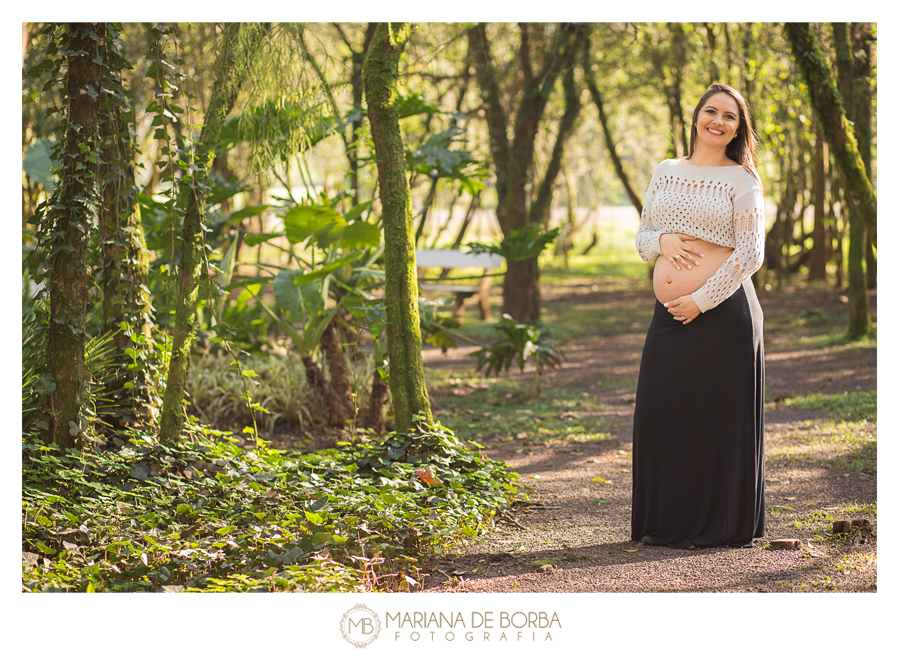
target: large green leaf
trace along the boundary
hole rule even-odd
[[[319,315],[324,311],[325,305],[325,301],[323,293],[323,280],[316,280],[303,283],[297,287],[302,303],[310,315]]]
[[[267,232],[269,233],[251,234],[246,235],[244,239],[244,244],[249,247],[256,246],[261,243],[266,242],[272,238],[284,236],[286,232]]]
[[[284,220],[285,229],[288,240],[293,244],[299,244],[312,237],[319,247],[324,247],[338,239],[346,223],[344,217],[331,208],[323,206],[301,205],[293,208],[285,215]]]
[[[295,283],[295,279],[298,274],[296,270],[283,270],[276,275],[273,286],[276,302],[278,306],[281,310],[289,315],[296,317],[300,317],[301,313],[301,299],[299,290]]]
[[[23,169],[30,178],[41,185],[47,190],[51,190],[56,184],[57,176],[52,173],[52,167],[59,163],[51,160],[54,141],[47,139],[36,139],[29,145],[23,157]]]
[[[356,205],[349,211],[344,216],[347,221],[351,222],[361,216],[362,213],[372,206],[374,202],[373,199]]]
[[[399,99],[398,106],[399,117],[400,119],[419,114],[429,114],[441,112],[441,109],[436,105],[425,100],[424,94],[413,94],[415,95],[404,96]]]
[[[348,224],[344,229],[340,237],[340,246],[346,248],[368,248],[377,247],[381,242],[381,229],[377,226],[361,220]]]

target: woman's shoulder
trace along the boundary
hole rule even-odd
[[[667,158],[658,164],[655,168],[653,174],[653,178],[657,178],[670,170],[678,164],[677,160]]]
[[[734,177],[733,180],[735,197],[738,198],[752,192],[761,192],[762,188],[761,182],[757,173],[750,171],[742,166],[738,166],[733,168],[728,168],[729,173],[733,173]]]

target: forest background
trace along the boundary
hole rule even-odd
[[[85,236],[76,268],[90,268],[93,283],[59,301],[83,300],[83,356],[73,377],[84,385],[62,433],[42,419],[55,391],[42,376],[47,343],[23,343],[23,456],[40,493],[25,502],[24,548],[36,557],[29,587],[70,590],[187,588],[228,590],[369,587],[380,570],[409,584],[403,562],[416,551],[493,523],[482,507],[509,507],[521,492],[520,484],[447,431],[432,428],[412,437],[394,432],[398,419],[379,413],[397,400],[378,373],[388,351],[379,291],[389,255],[381,253],[384,203],[379,197],[378,143],[366,105],[365,58],[377,36],[375,24],[259,25],[257,33],[199,25],[122,24],[85,38],[103,47],[106,85],[98,87],[97,144],[116,144],[113,156],[97,158],[93,208],[119,207],[108,223],[99,209],[84,217]],[[495,302],[519,326],[541,327],[541,268],[558,264],[640,279],[648,270],[629,251],[646,182],[660,159],[685,155],[692,102],[713,79],[735,84],[750,100],[762,146],[758,163],[770,205],[766,264],[755,283],[768,291],[806,280],[847,289],[847,339],[873,340],[866,290],[875,286],[874,185],[877,174],[875,25],[814,24],[806,46],[777,23],[695,23],[477,25],[420,24],[398,52],[399,125],[410,192],[400,219],[412,220],[411,238],[418,248],[481,242],[505,254],[511,282]],[[51,259],[59,229],[50,194],[59,189],[48,162],[65,143],[59,117],[68,102],[62,76],[72,73],[64,48],[46,48],[51,39],[69,39],[66,27],[41,37],[42,23],[23,28],[23,321],[48,327],[45,307],[31,302],[42,252]],[[416,328],[437,347],[451,347],[465,335],[489,344],[491,325],[459,327],[454,317],[427,303],[417,309]],[[86,502],[75,515],[40,512],[74,469],[83,473],[65,487],[83,497],[91,488],[118,507],[95,528],[79,529],[97,509]],[[833,79],[841,105],[812,108],[808,87],[816,74]],[[76,546],[89,546],[98,533],[113,541],[115,557],[98,564]],[[134,496],[152,491],[171,509],[153,518],[134,508]],[[279,528],[273,536],[227,520],[255,513]],[[268,518],[279,499],[303,491],[306,508]],[[372,537],[349,536],[361,520],[348,512],[373,506]],[[108,529],[126,517],[141,524],[141,536],[113,537]],[[452,472],[461,490],[429,493],[441,471]],[[192,241],[198,246],[193,284],[185,279],[184,253]],[[215,139],[201,131],[217,102],[223,110]],[[213,482],[230,492],[217,510],[203,493]],[[535,336],[536,354],[554,363],[554,343]],[[369,501],[366,488],[388,480],[397,490]],[[430,421],[427,393],[405,416]],[[177,349],[179,314],[197,333],[180,334],[188,351]],[[170,375],[177,354],[184,361],[182,388]],[[168,472],[180,478],[173,493],[158,485]],[[71,452],[44,449],[68,434]],[[797,53],[822,66],[811,71],[797,65]],[[336,483],[312,492],[310,483],[323,476]],[[205,562],[203,579],[195,578],[198,553]],[[858,142],[857,154],[844,157],[847,141]],[[399,516],[395,526],[386,522],[385,508]],[[361,498],[344,496],[351,481]],[[482,490],[487,472],[497,485]],[[284,446],[281,437],[306,438]],[[201,231],[185,233],[195,219]]]

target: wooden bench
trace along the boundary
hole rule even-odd
[[[438,281],[442,279],[422,279],[421,268],[439,267],[447,270],[457,268],[483,268],[483,273],[478,286],[458,285],[450,283],[419,283],[422,290],[436,290],[454,293],[453,313],[457,316],[461,315],[464,301],[470,297],[477,296],[482,319],[489,320],[491,316],[488,298],[492,280],[491,270],[499,268],[503,263],[503,256],[488,253],[476,254],[467,253],[460,250],[416,250],[416,260],[420,281]],[[469,279],[474,277],[459,277]]]

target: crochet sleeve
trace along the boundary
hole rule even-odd
[[[764,255],[765,230],[764,225],[764,198],[761,190],[758,186],[734,201],[734,225],[735,249],[729,257],[713,274],[704,285],[691,295],[701,311],[705,312],[719,304],[732,295],[742,283],[748,279],[762,266]]]
[[[637,233],[635,243],[640,257],[645,261],[655,260],[661,254],[659,246],[659,236],[668,231],[662,230],[655,230],[651,216],[651,210],[654,198],[659,186],[659,177],[655,171],[644,198],[640,223]]]

